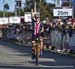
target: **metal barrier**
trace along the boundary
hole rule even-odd
[[[44,45],[47,49],[51,49],[51,50],[68,50],[72,44],[73,42],[72,41],[73,40],[73,37],[71,37],[69,36],[69,33],[64,34],[63,36],[62,32],[56,29],[55,30],[51,30],[50,34],[46,35],[48,33],[44,32],[44,35],[45,35],[44,37]],[[31,43],[31,39],[32,39],[32,32],[31,31],[24,31],[22,33],[19,34],[13,34],[13,36],[16,39],[16,37],[19,42],[21,42],[21,44],[26,46],[31,46],[33,44]],[[10,30],[7,29],[7,34],[6,35],[7,37],[10,35]],[[9,33],[8,32],[9,32]],[[8,36],[7,35],[8,35]]]
[[[57,50],[57,51],[62,50],[65,51],[63,50],[68,50],[70,47],[71,46],[70,41],[72,40],[70,36],[69,37],[69,33],[66,33],[63,35],[62,31],[60,31],[56,29],[55,30],[51,30],[51,32],[46,38],[45,40],[44,38],[44,43],[46,47],[52,49],[53,50]],[[48,47],[48,46],[49,46],[50,47]]]

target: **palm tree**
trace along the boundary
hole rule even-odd
[[[6,10],[9,10],[9,6],[7,2],[5,5],[5,0],[3,0],[3,16],[5,17]]]
[[[6,3],[4,6],[4,8],[8,10],[9,9],[9,5]]]
[[[5,14],[8,9],[9,11],[9,6],[7,2],[5,5],[4,3],[4,8]],[[8,15],[7,14],[7,16],[8,16]]]
[[[5,17],[5,7],[4,9],[5,0],[3,0],[3,17]]]

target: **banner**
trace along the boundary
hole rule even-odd
[[[13,23],[17,24],[21,23],[20,17],[9,17],[9,23]]]
[[[0,24],[8,24],[8,18],[0,18]]]
[[[53,9],[53,16],[72,16],[72,8],[63,8],[61,9]]]
[[[32,22],[31,17],[31,12],[25,12],[25,20],[24,18],[25,22]]]

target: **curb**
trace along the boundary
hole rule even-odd
[[[66,56],[75,57],[75,54],[72,54],[65,52],[64,53],[55,51],[53,50],[46,50],[49,51],[52,53],[62,55]]]

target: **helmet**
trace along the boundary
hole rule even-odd
[[[36,17],[34,18],[39,18],[41,17],[37,14],[33,15]]]

